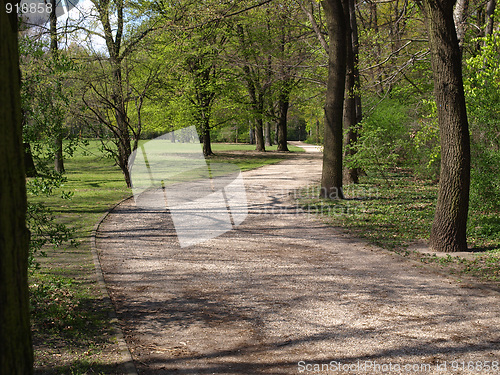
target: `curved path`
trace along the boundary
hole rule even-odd
[[[321,169],[320,154],[308,153],[294,156],[283,162],[243,173],[249,204],[249,216],[238,228],[192,248],[180,249],[169,214],[139,210],[132,200],[125,201],[112,211],[100,227],[97,243],[106,282],[138,371],[143,374],[297,374],[384,373],[500,373],[499,367],[491,367],[493,361],[500,361],[500,305],[497,293],[467,287],[384,251],[349,238],[295,208],[290,191],[319,180]],[[474,363],[474,372],[468,361]],[[343,368],[330,361],[337,361]]]

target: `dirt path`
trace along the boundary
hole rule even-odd
[[[177,241],[170,216],[138,209],[132,200],[125,201],[114,210],[100,227],[98,245],[106,281],[138,371],[142,374],[291,374],[434,373],[438,374],[481,373],[500,373],[500,352],[500,307],[498,295],[487,291],[469,288],[383,251],[345,237],[313,218],[295,209],[288,191],[320,179],[321,155],[310,153],[296,156],[284,162],[243,173],[249,201],[249,216],[237,229],[197,246],[181,249]]]

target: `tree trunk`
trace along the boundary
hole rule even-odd
[[[131,187],[130,173],[128,167],[128,161],[132,152],[131,147],[131,140],[128,121],[125,106],[122,87],[121,68],[120,62],[112,61],[113,68],[112,75],[113,96],[112,97],[115,110],[114,116],[116,121],[116,133],[119,137],[116,140],[118,148],[118,164],[124,176],[127,187]]]
[[[431,61],[434,78],[434,90],[436,101],[441,143],[441,167],[437,205],[430,238],[430,246],[434,251],[454,252],[467,250],[466,231],[468,212],[470,177],[470,143],[462,76],[461,54],[454,23],[453,12],[454,0],[423,0],[431,49]]]
[[[461,51],[463,48],[463,44],[465,36],[466,28],[467,12],[468,4],[468,0],[458,0],[454,9],[453,15],[457,37]]]
[[[57,0],[51,0],[51,5],[52,7],[50,17],[50,51],[53,59],[57,58],[58,49],[57,32],[57,16],[56,12],[57,6]],[[63,148],[62,143],[63,139],[61,134],[55,134],[55,142],[54,163],[54,167],[56,172],[61,173],[65,173],[64,163]],[[63,130],[59,128],[56,128],[56,132]]]
[[[347,30],[346,77],[346,96],[344,106],[344,126],[347,130],[346,145],[345,156],[353,156],[355,153],[354,145],[356,144],[358,137],[358,131],[357,126],[361,119],[361,101],[359,93],[359,87],[360,83],[358,65],[358,56],[359,50],[357,32],[357,27],[354,0],[348,0],[349,8],[346,17],[349,21],[350,26]],[[346,184],[359,183],[359,168],[345,168],[344,179]]]
[[[287,117],[289,105],[289,93],[285,93],[280,95],[279,104],[279,120],[277,124],[278,132],[277,151],[284,151],[288,152],[289,150],[287,146]]]
[[[318,117],[316,120],[316,144],[319,144],[320,142],[320,123]]]
[[[266,122],[264,130],[265,130],[265,146],[272,146],[271,131],[271,124],[268,122]]]
[[[24,152],[24,166],[26,174],[26,177],[34,177],[38,176],[38,175],[31,150],[31,148],[30,143],[25,143],[23,144]]]
[[[325,17],[327,22],[329,39],[329,67],[325,108],[325,125],[324,142],[323,163],[320,196],[332,199],[344,199],[342,187],[342,160],[343,128],[342,123],[345,86],[346,60],[346,23],[344,17],[344,10],[347,5],[347,0],[325,0],[321,2],[325,12]]]
[[[264,138],[263,131],[263,121],[260,117],[256,120],[255,129],[256,150],[257,151],[264,152],[265,150]]]
[[[209,156],[214,155],[213,150],[212,152],[211,144],[210,129],[208,124],[205,124],[203,127],[202,142],[203,140],[203,152],[204,156]]]
[[[485,30],[485,36],[489,36],[493,34],[494,24],[494,16],[496,5],[496,0],[489,0],[487,4],[486,13],[487,22]]]
[[[22,126],[19,60],[17,38],[17,13],[5,13],[6,1],[1,0],[0,23],[0,98],[0,117],[2,121],[0,128],[0,144],[2,161],[0,165],[0,320],[0,374],[24,375],[33,373],[33,353],[31,340],[28,283],[27,269],[28,265],[29,231],[26,227],[26,197],[24,159],[24,150],[22,140]]]
[[[255,144],[255,130],[253,125],[250,120],[249,123],[249,142],[251,145]]]
[[[62,137],[58,136],[57,135],[55,142],[54,166],[56,172],[60,173],[64,173],[65,172],[63,155],[63,142]]]

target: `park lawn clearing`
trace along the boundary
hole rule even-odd
[[[56,249],[50,248],[45,249],[47,257],[36,257],[40,264],[40,269],[33,272],[29,279],[32,314],[32,328],[35,353],[35,368],[37,374],[118,374],[123,370],[115,365],[120,359],[109,320],[109,307],[104,303],[95,280],[95,272],[91,249],[90,238],[94,226],[110,208],[123,199],[132,195],[131,190],[126,187],[122,173],[110,158],[105,157],[100,150],[99,141],[92,140],[85,146],[80,146],[73,157],[65,161],[67,181],[60,190],[74,194],[71,199],[62,199],[58,193],[48,197],[28,197],[33,202],[41,202],[50,207],[57,221],[66,225],[74,231],[73,239],[77,245],[65,244]],[[254,151],[255,145],[233,144],[213,144],[214,156],[207,159],[209,163],[233,163],[243,170],[253,169],[265,165],[278,162],[294,155],[289,153],[273,152],[260,153]],[[304,150],[290,145],[290,151],[299,152]]]
[[[389,185],[385,179],[365,176],[361,178],[359,184],[345,186],[344,191],[347,199],[338,201],[318,198],[319,194],[318,186],[301,191],[299,203],[306,211],[318,215],[330,225],[343,228],[349,234],[365,240],[372,244],[395,252],[423,263],[433,265],[441,271],[461,277],[468,277],[500,287],[500,212],[483,212],[481,207],[470,207],[468,225],[468,242],[472,255],[467,257],[447,255],[436,255],[423,253],[417,250],[428,242],[433,219],[437,195],[437,184],[427,181],[419,180],[406,173],[391,173]]]

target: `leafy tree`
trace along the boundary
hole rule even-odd
[[[269,94],[273,79],[270,67],[270,57],[265,51],[270,48],[268,35],[268,29],[265,23],[252,21],[249,18],[239,21],[236,27],[236,32],[238,43],[237,49],[241,55],[241,59],[239,63],[243,79],[247,88],[250,105],[255,123],[256,151],[265,151],[265,146],[263,130],[266,113],[266,100]]]
[[[93,71],[98,75],[91,75],[84,77],[88,89],[82,96],[82,100],[93,115],[93,119],[87,116],[83,117],[89,124],[99,123],[105,126],[115,146],[107,149],[115,159],[123,173],[127,186],[131,187],[130,172],[128,168],[128,161],[133,149],[132,138],[137,142],[140,136],[140,127],[138,123],[131,123],[128,106],[135,98],[127,89],[125,61],[147,35],[156,29],[155,19],[147,23],[141,23],[139,30],[133,26],[136,19],[129,4],[122,0],[93,0],[92,4],[97,15],[98,28],[91,29],[92,26],[82,27],[88,35],[101,37],[105,43],[106,53],[96,53],[94,57]],[[127,27],[129,21],[131,26]]]
[[[53,175],[48,163],[58,164],[58,168],[54,168],[57,174],[63,172],[63,153],[71,156],[79,140],[75,137],[69,136],[69,130],[66,126],[66,121],[68,114],[68,108],[71,98],[71,93],[67,87],[69,76],[75,72],[75,67],[71,60],[63,53],[47,53],[47,42],[34,33],[27,33],[20,38],[20,57],[22,76],[22,84],[21,88],[23,115],[23,127],[24,143],[29,145],[30,152],[35,160],[34,162],[42,175]],[[62,142],[63,138],[69,139],[64,146]]]

